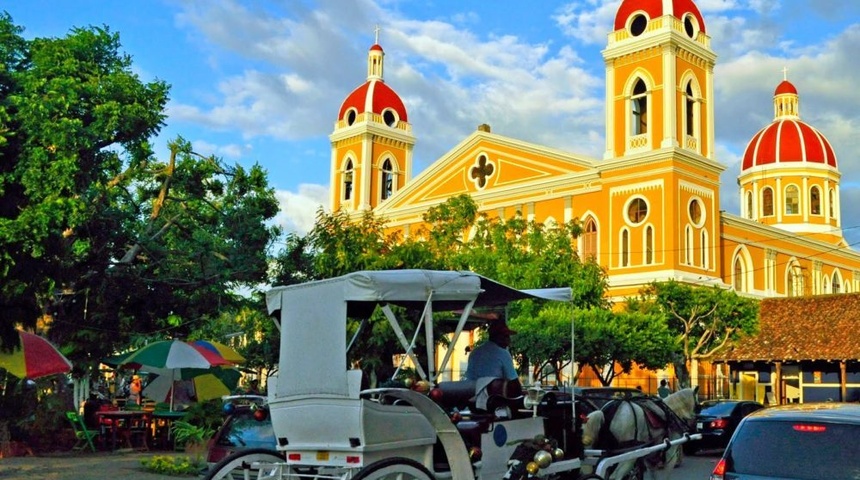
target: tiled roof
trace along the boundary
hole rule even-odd
[[[811,297],[771,298],[762,300],[760,308],[760,330],[758,334],[743,340],[735,347],[717,356],[716,361],[795,360],[837,360],[860,359],[860,294],[835,294]]]

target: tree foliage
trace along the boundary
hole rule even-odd
[[[735,291],[714,287],[695,286],[674,281],[654,282],[643,289],[639,298],[629,299],[627,309],[634,311],[658,313],[663,315],[671,331],[675,334],[683,356],[682,362],[676,362],[676,369],[683,384],[688,384],[690,367],[693,361],[708,360],[744,335],[751,335],[757,331],[759,304],[756,300],[739,296]]]
[[[133,71],[131,57],[121,52],[119,35],[104,27],[75,28],[66,37],[25,40],[8,15],[0,16],[0,92],[0,210],[0,325],[7,348],[15,323],[33,327],[40,318],[49,319],[52,339],[68,346],[70,360],[81,366],[94,362],[137,335],[186,336],[195,326],[225,309],[238,308],[248,301],[230,292],[265,281],[268,265],[267,252],[280,231],[268,224],[279,208],[264,171],[257,165],[248,169],[195,153],[188,142],[179,138],[169,144],[169,158],[156,160],[148,140],[162,128],[169,87],[164,81],[142,82]]]

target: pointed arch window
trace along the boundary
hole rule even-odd
[[[834,272],[831,282],[831,293],[832,293],[836,294],[841,293],[842,288],[841,287],[841,282],[839,277],[838,274]]]
[[[795,262],[788,267],[787,278],[787,296],[795,297],[803,295],[805,290],[804,279],[800,265]]]
[[[645,229],[645,264],[650,265],[654,263],[654,240],[653,227],[649,224]]]
[[[685,232],[684,258],[684,264],[691,265],[693,256],[692,254],[693,244],[693,231],[691,226],[687,225]]]
[[[800,213],[799,206],[799,190],[797,186],[793,185],[788,185],[785,190],[785,215],[796,215]]]
[[[638,79],[635,84],[631,100],[632,126],[632,135],[638,135],[647,133],[648,129],[648,101],[647,88],[643,79]]]
[[[596,258],[597,254],[598,232],[597,225],[594,218],[590,217],[586,220],[584,232],[582,236],[582,257],[587,260],[591,258]]]
[[[835,213],[835,199],[834,190],[830,189],[828,193],[829,206],[828,211],[829,209],[829,217],[833,218],[835,216],[834,211]]]
[[[765,187],[762,192],[762,211],[763,216],[774,216],[774,205],[773,190],[769,187]]]
[[[626,267],[630,265],[630,258],[629,245],[630,241],[629,236],[629,232],[626,228],[621,231],[621,266]]]
[[[394,191],[394,171],[390,159],[386,159],[382,164],[381,173],[381,181],[380,185],[381,191],[381,200],[386,200],[391,197]]]
[[[686,85],[684,102],[685,108],[685,132],[687,136],[693,137],[697,137],[697,105],[692,86],[693,83],[691,79]]]
[[[744,272],[743,263],[740,255],[735,257],[733,269],[733,286],[736,291],[741,292],[745,291],[744,288]]]
[[[753,195],[751,191],[746,192],[746,211],[748,219],[754,219],[753,199]]]
[[[812,186],[810,190],[810,214],[815,215],[821,215],[821,195],[820,190],[818,186]]]
[[[343,194],[343,200],[352,200],[353,188],[354,171],[352,159],[351,159],[346,162],[343,173],[343,180],[342,184]]]

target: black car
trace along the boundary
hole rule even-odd
[[[243,395],[225,398],[225,411],[227,415],[224,422],[208,444],[207,463],[212,466],[229,455],[239,450],[264,448],[275,450],[277,443],[268,411],[265,397],[252,395]]]
[[[820,479],[837,480],[854,480],[860,476],[860,458],[857,440],[860,436],[860,403],[813,403],[765,408],[752,414],[742,420],[711,476],[710,480],[816,480]]]
[[[700,449],[725,448],[735,430],[742,419],[753,412],[763,409],[764,405],[754,401],[738,400],[710,400],[702,403],[696,418],[696,432],[702,434],[702,439],[698,441],[687,442],[684,448],[686,454],[693,454]]]

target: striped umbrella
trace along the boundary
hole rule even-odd
[[[19,330],[20,346],[11,352],[0,352],[0,366],[16,377],[32,379],[50,375],[69,372],[72,368],[71,362],[57,350],[55,346],[43,337]]]
[[[208,368],[214,366],[231,364],[230,362],[214,352],[204,349],[198,349],[188,343],[178,340],[165,340],[151,343],[141,348],[122,359],[122,364],[137,364],[143,367],[166,368],[170,369],[181,368]]]
[[[203,349],[204,350],[218,354],[223,358],[228,361],[235,364],[243,363],[246,359],[234,349],[218,342],[203,340],[198,340],[190,342],[193,347],[199,350]]]

